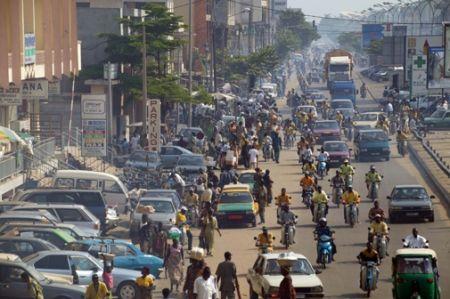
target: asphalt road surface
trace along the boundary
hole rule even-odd
[[[338,253],[336,257],[336,261],[331,264],[319,275],[324,285],[325,294],[327,298],[364,298],[365,294],[359,289],[359,266],[356,257],[364,247],[367,240],[367,229],[369,225],[367,215],[372,203],[364,196],[360,208],[360,222],[353,229],[344,223],[342,207],[338,209],[331,204],[327,219],[329,224],[335,232]],[[288,250],[305,255],[314,265],[316,257],[316,244],[313,238],[314,225],[311,220],[311,215],[301,202],[299,182],[300,178],[300,168],[298,163],[296,151],[292,149],[286,149],[282,151],[280,164],[262,162],[259,166],[264,169],[270,169],[274,184],[274,196],[279,194],[281,188],[286,187],[288,193],[294,198],[293,210],[299,217],[295,239],[296,243]],[[432,248],[437,252],[440,275],[440,284],[442,288],[442,298],[450,298],[450,223],[446,209],[437,195],[434,201],[435,217],[435,223],[426,222],[414,223],[389,224],[391,240],[389,250],[392,256],[396,249],[401,247],[401,239],[411,233],[412,227],[417,227],[420,234],[424,235],[430,242]],[[374,164],[378,170],[384,177],[380,190],[379,198],[382,208],[387,212],[388,203],[386,197],[396,184],[422,184],[427,188],[430,194],[435,194],[423,176],[415,166],[408,156],[401,158],[397,153],[395,144],[392,143],[392,157],[390,161],[358,163],[352,161],[352,165],[356,167],[356,174],[354,178],[354,188],[363,196],[367,195],[364,180],[364,175],[368,170],[370,165]],[[215,271],[217,264],[222,260],[224,251],[231,251],[237,267],[243,298],[248,298],[248,285],[245,278],[246,273],[256,260],[257,254],[253,238],[260,232],[261,224],[256,228],[232,228],[222,229],[223,237],[216,236],[216,242],[214,256],[206,259],[207,264]],[[372,295],[373,298],[390,298],[392,286],[391,279],[391,262],[389,256],[380,265],[380,274],[378,288]],[[280,226],[276,224],[276,209],[273,205],[266,210],[267,226],[276,237],[275,244],[279,246],[280,232]],[[378,110],[377,106],[373,100],[359,100],[357,104],[360,111],[369,111]],[[328,194],[332,192],[328,181],[330,176],[319,182]],[[374,93],[380,93],[382,89],[379,84],[374,86],[368,81],[368,87],[372,89]],[[288,115],[290,110],[281,101],[279,105],[283,114]],[[280,246],[274,250],[281,253],[284,249]],[[158,288],[168,282],[160,280]],[[360,87],[360,81],[356,78],[356,85]],[[334,169],[330,169],[330,175],[334,174]],[[291,88],[296,83],[290,82]],[[193,244],[198,244],[196,239]]]

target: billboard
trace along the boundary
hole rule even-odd
[[[427,82],[426,78],[427,74],[427,55],[414,55],[412,59],[412,69],[411,76],[410,93],[412,97],[427,94]]]
[[[445,77],[450,77],[450,23],[444,23],[444,44],[445,52],[444,59],[445,73]]]
[[[363,49],[367,49],[371,47],[371,43],[374,41],[381,41],[383,38],[383,32],[384,26],[381,24],[362,24],[362,45]]]
[[[441,89],[450,88],[450,78],[445,78],[444,75],[445,71],[444,70],[444,47],[430,47],[428,50],[428,55],[427,78],[427,89]]]
[[[148,133],[147,137],[148,137],[149,148],[151,151],[155,151],[159,152],[161,144],[161,104],[160,100],[156,99],[151,99],[147,101],[147,115]]]
[[[87,157],[99,157],[106,156],[107,152],[107,132],[106,111],[105,107],[106,103],[106,95],[104,94],[95,95],[94,93],[89,95],[82,95],[81,103],[82,121],[82,156]]]
[[[430,47],[442,47],[442,35],[436,35],[434,36],[406,36],[405,61],[405,69],[407,72],[405,78],[406,81],[409,81],[411,76],[411,68],[414,55],[427,55],[427,49]]]

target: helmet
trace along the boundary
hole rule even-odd
[[[372,171],[376,170],[374,165],[371,165],[370,168],[371,172]]]
[[[186,213],[187,209],[185,206],[182,206],[180,210],[183,211],[185,211]]]
[[[376,214],[374,218],[377,219],[381,219],[381,215],[380,214]]]
[[[348,159],[344,159],[343,163],[349,163],[349,160]]]
[[[307,170],[305,173],[305,176],[309,176],[310,174],[309,170],[308,172]]]
[[[339,169],[337,169],[336,172],[336,174],[341,174],[341,170]]]
[[[327,224],[327,219],[324,217],[323,217],[319,219],[319,223],[322,224],[322,223]]]
[[[266,226],[263,226],[262,229],[263,232],[267,232],[268,230]]]

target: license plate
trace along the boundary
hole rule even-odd
[[[241,215],[230,215],[229,214],[228,219],[233,220],[238,220],[243,218],[243,216]]]
[[[420,214],[417,212],[409,212],[411,213],[406,213],[406,216],[417,216]]]
[[[296,294],[296,297],[297,299],[306,298],[306,295],[302,294]]]

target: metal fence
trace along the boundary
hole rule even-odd
[[[55,138],[54,137],[52,138],[46,139],[38,143],[33,146],[33,166],[35,166],[34,164],[49,160],[55,156],[56,144]]]
[[[0,181],[12,176],[22,171],[23,169],[23,157],[22,153],[19,151],[15,153],[4,157],[0,160]]]

